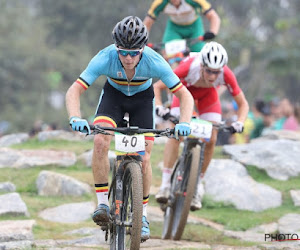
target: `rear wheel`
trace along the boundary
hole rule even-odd
[[[201,146],[197,145],[192,149],[192,153],[188,157],[187,161],[185,163],[184,172],[182,178],[182,184],[180,190],[176,196],[174,206],[173,218],[172,233],[172,240],[180,240],[184,230],[187,220],[190,209],[191,202],[193,198],[195,191],[197,181],[198,177],[198,170],[200,158],[200,147]]]
[[[123,205],[121,217],[122,222],[124,226],[120,226],[118,234],[119,239],[119,249],[128,249],[135,250],[140,248],[141,238],[142,217],[143,207],[143,185],[141,167],[138,163],[134,162],[130,162],[126,167],[123,180]]]

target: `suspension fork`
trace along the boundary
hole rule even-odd
[[[140,156],[131,156],[130,159],[124,158],[121,161],[118,168],[117,168],[115,180],[116,190],[115,209],[115,220],[117,225],[121,225],[123,223],[122,220],[122,214],[124,203],[124,196],[123,187],[124,189],[123,182],[123,178],[126,167],[127,164],[133,161],[134,161],[138,162],[140,166],[142,161]]]
[[[117,225],[121,225],[121,213],[123,206],[123,182],[124,168],[125,162],[121,162],[118,168],[117,169],[115,179],[116,190],[115,207],[115,220]]]
[[[192,140],[185,140],[184,143],[184,147],[181,155],[179,161],[180,164],[177,165],[172,174],[172,179],[175,178],[177,178],[175,190],[181,190],[181,185],[183,185],[184,177],[184,172],[186,171],[185,166],[186,162],[188,159],[188,154],[190,153],[190,149],[193,148],[193,144],[194,144]],[[173,200],[175,197],[172,196],[175,194],[170,194]]]

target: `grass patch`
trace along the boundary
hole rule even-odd
[[[83,141],[77,141],[57,140],[52,140],[40,141],[36,138],[33,138],[21,144],[17,144],[12,146],[12,148],[17,149],[26,149],[30,150],[34,149],[55,150],[62,150],[71,151],[77,154],[77,155],[89,150],[93,148],[93,141],[81,140]]]
[[[185,229],[181,239],[184,240],[191,241],[195,241],[202,242],[208,244],[219,244],[235,246],[245,246],[243,247],[252,246],[256,244],[257,243],[248,242],[244,242],[237,239],[234,239],[223,235],[223,233],[214,229],[200,225],[192,224],[186,224]],[[161,222],[151,222],[150,224],[151,236],[153,238],[161,238],[162,233],[163,223]]]
[[[218,243],[219,244],[235,246],[252,246],[256,244],[254,243],[248,242],[244,242],[237,239],[229,238],[231,237],[224,236],[222,232],[200,225],[191,224],[187,224],[185,228],[182,239],[194,241],[199,241],[210,245]]]
[[[44,209],[57,206],[68,203],[94,201],[96,204],[96,195],[93,193],[79,197],[45,197],[37,195],[36,181],[39,174],[42,170],[48,170],[70,176],[80,181],[87,183],[93,188],[94,184],[92,170],[80,162],[78,162],[72,166],[68,167],[48,166],[19,169],[1,168],[0,182],[4,182],[9,181],[15,184],[18,192],[26,204],[30,215],[30,219],[34,219],[37,223],[33,230],[35,239],[71,239],[76,237],[64,234],[65,232],[83,227],[96,227],[92,220],[88,220],[84,222],[73,224],[56,223],[43,220],[37,215]],[[288,213],[300,213],[294,205],[289,193],[290,189],[300,189],[300,177],[296,177],[292,178],[287,181],[280,181],[270,178],[265,171],[252,166],[248,166],[247,170],[251,177],[258,182],[268,185],[282,192],[283,202],[282,206],[261,212],[256,212],[237,210],[231,205],[213,201],[206,195],[203,200],[203,208],[199,211],[193,213],[194,216],[205,218],[224,225],[226,229],[243,231],[256,226],[267,223],[276,222],[279,218]],[[244,242],[225,236],[220,232],[204,226],[190,224],[186,226],[182,239],[188,240],[199,241],[209,244],[221,244],[235,246],[252,246],[254,243]],[[49,149],[73,151],[78,155],[93,148],[93,141],[72,142],[56,140],[52,140],[41,142],[34,138],[22,144],[13,146],[16,149]],[[153,173],[152,184],[158,187],[161,182],[161,171],[157,166],[163,160],[164,144],[155,144],[152,153],[151,161]],[[162,231],[162,223],[158,222],[150,222],[151,234],[152,238],[160,238]],[[223,154],[221,146],[217,146],[213,158],[218,159],[230,158]],[[24,216],[8,216],[1,216],[0,219],[5,220],[18,219],[22,220],[28,218]],[[159,206],[156,202],[154,196],[150,196],[149,206]],[[113,140],[110,149],[114,151],[114,142]]]

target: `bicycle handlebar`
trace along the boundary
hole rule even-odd
[[[151,133],[155,134],[155,137],[165,136],[169,137],[173,137],[174,133],[174,129],[168,129],[168,128],[163,130],[153,129],[143,129],[135,126],[127,127],[119,127],[115,128],[111,127],[103,127],[96,125],[90,125],[90,129],[93,130],[93,134],[98,134],[113,135],[105,131],[110,131],[117,132],[128,135],[141,134],[147,133]]]
[[[218,130],[221,130],[225,132],[230,132],[231,134],[235,133],[235,129],[231,126],[225,125],[227,124],[220,123],[218,124],[212,124],[212,126]],[[179,123],[179,119],[178,118],[174,116],[169,112],[170,113],[168,113],[163,116],[158,116],[165,120],[171,121],[175,125]]]

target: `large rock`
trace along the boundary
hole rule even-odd
[[[15,185],[13,183],[9,182],[2,182],[4,183],[0,183],[0,192],[14,192],[16,189]]]
[[[9,194],[0,195],[0,215],[12,215],[17,216],[21,215],[25,216],[29,216],[29,213],[26,205],[18,193],[7,193]]]
[[[263,210],[280,206],[282,202],[282,197],[280,192],[264,184],[258,183],[251,177],[248,174],[245,167],[239,163],[232,160],[227,159],[225,160],[212,160],[204,178],[206,194],[210,196],[213,200],[222,202],[232,204],[238,209],[243,210],[248,210],[258,212]]]
[[[290,194],[293,200],[295,206],[300,206],[300,190],[290,190]]]
[[[96,205],[92,202],[83,202],[81,203],[75,203],[65,204],[57,207],[51,208],[46,209],[39,213],[39,217],[43,218],[45,220],[62,223],[76,223],[84,221],[88,219],[91,219],[91,215],[94,211]]]
[[[271,130],[266,134],[262,136],[251,140],[251,142],[254,142],[262,140],[273,140],[286,139],[291,140],[300,141],[300,131],[282,130]]]
[[[32,229],[35,224],[35,220],[7,220],[3,221],[0,221],[0,242],[20,241],[33,240],[34,236],[33,237]]]
[[[285,215],[278,220],[278,225],[279,233],[284,234],[298,234],[300,239],[300,214],[295,213],[291,213]]]
[[[19,144],[24,142],[28,140],[29,139],[29,135],[26,133],[16,133],[18,134],[13,134],[2,136],[0,139],[0,147],[8,147],[15,144]]]
[[[40,195],[47,196],[70,196],[68,195],[75,196],[80,196],[91,192],[91,187],[87,184],[79,181],[71,177],[53,172],[47,171],[41,171],[37,179],[36,184],[38,190],[38,194]]]
[[[79,157],[78,155],[78,160],[81,160],[86,166],[91,167],[92,163],[92,160],[93,150],[89,150],[89,151],[82,153]],[[114,162],[115,162],[116,154],[114,151],[109,150],[108,155],[109,160],[110,164],[110,166],[113,166]]]
[[[23,250],[30,249],[36,249],[36,245],[35,245],[34,241],[26,240],[22,241],[14,241],[4,242],[0,242],[0,249],[10,250],[18,250],[25,249]]]
[[[8,148],[0,148],[0,168],[6,167],[19,168],[25,168],[37,166],[53,165],[57,165],[66,167],[75,164],[77,159],[75,153],[67,151],[43,150],[16,150]]]
[[[247,144],[233,145],[225,145],[223,148],[225,153],[229,154],[236,160],[244,164],[249,165],[253,165],[260,169],[264,169],[270,177],[280,180],[287,180],[291,177],[300,175],[300,167],[299,169],[300,161],[300,141],[282,140],[260,140],[255,142]]]

